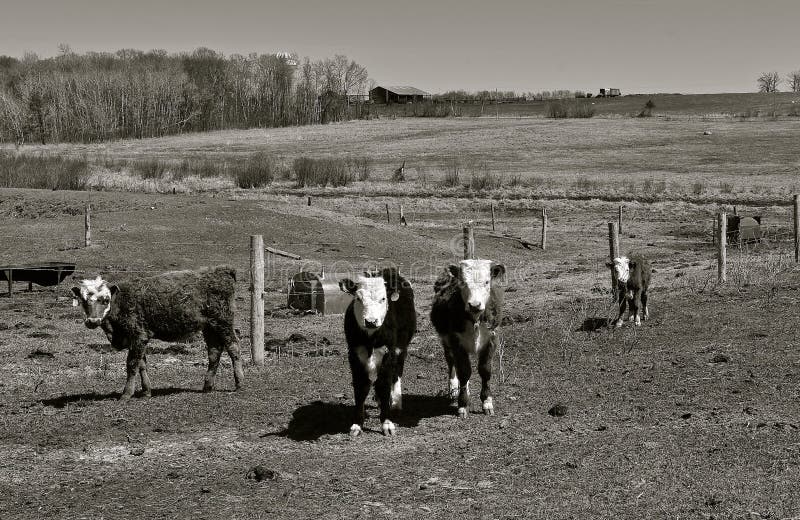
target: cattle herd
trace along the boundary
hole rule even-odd
[[[114,349],[127,351],[127,378],[121,399],[129,399],[134,394],[136,375],[140,376],[143,395],[150,397],[152,387],[147,373],[146,352],[148,340],[179,341],[201,332],[207,346],[209,361],[203,389],[211,391],[222,352],[227,352],[232,361],[236,389],[243,385],[242,363],[234,327],[234,304],[235,270],[227,265],[190,271],[175,271],[114,285],[100,277],[83,280],[72,289],[74,304],[82,307],[87,328],[101,327]],[[384,435],[394,435],[397,431],[391,415],[402,410],[402,378],[407,349],[417,328],[414,292],[409,282],[394,268],[368,272],[340,282],[340,289],[354,296],[343,318],[354,393],[355,407],[350,435],[361,435],[365,416],[365,402],[372,386],[379,406],[381,430]],[[470,399],[469,382],[472,371],[472,357],[476,358],[481,382],[480,396],[484,413],[491,416],[495,411],[491,389],[492,361],[499,344],[498,328],[502,320],[503,292],[500,282],[505,272],[504,265],[490,260],[467,259],[447,267],[435,283],[430,319],[441,341],[447,365],[449,395],[460,417],[467,418]],[[630,318],[638,325],[648,317],[647,296],[651,270],[649,262],[641,256],[622,256],[606,264],[614,273],[619,304],[616,327],[622,326],[626,306],[630,305]]]

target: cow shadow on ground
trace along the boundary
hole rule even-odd
[[[287,427],[282,431],[270,433],[263,436],[277,436],[284,437],[297,441],[312,441],[317,440],[324,435],[338,434],[348,432],[352,423],[354,405],[350,403],[340,403],[315,401],[298,408],[292,413],[292,417]],[[450,402],[447,396],[411,395],[403,395],[403,411],[393,417],[393,421],[400,427],[416,427],[422,419],[448,415],[452,413],[449,407]],[[375,417],[380,413],[375,405],[367,407],[368,416]]]
[[[110,400],[114,401],[119,399],[121,392],[99,393],[95,392],[87,393],[67,395],[46,399],[40,401],[42,405],[55,408],[63,408],[69,404],[80,402],[93,401],[98,402]],[[167,387],[169,388],[160,388],[152,389],[151,394],[152,398],[156,398],[185,393],[202,393],[202,390],[189,388]],[[143,397],[141,391],[134,393],[134,399]]]
[[[598,331],[602,329],[609,328],[613,320],[606,317],[587,317],[576,331],[577,332],[581,331],[588,332],[594,332]]]

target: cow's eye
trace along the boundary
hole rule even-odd
[[[381,299],[380,302],[380,303],[384,303],[386,302],[386,298],[385,297]]]

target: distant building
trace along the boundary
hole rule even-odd
[[[599,93],[596,97],[616,97],[621,95],[620,89],[616,88],[600,88]]]
[[[376,103],[405,103],[420,102],[426,99],[430,99],[431,94],[411,86],[378,86],[369,91],[369,99]]]

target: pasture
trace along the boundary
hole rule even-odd
[[[790,194],[798,191],[800,123],[794,120],[598,119],[579,121],[468,118],[443,120],[384,120],[301,128],[236,131],[91,145],[49,145],[33,150],[91,158],[98,186],[129,191],[0,190],[0,264],[56,259],[76,262],[79,275],[103,273],[112,281],[143,273],[227,263],[237,267],[237,325],[245,358],[249,360],[249,234],[263,234],[265,244],[303,256],[301,261],[271,256],[266,267],[266,365],[245,367],[245,389],[234,393],[230,362],[223,357],[214,393],[200,394],[206,358],[201,340],[177,344],[155,342],[148,357],[154,397],[117,402],[124,380],[124,354],[111,351],[103,334],[83,327],[80,310],[72,308],[67,285],[28,292],[18,283],[12,297],[0,296],[0,517],[5,518],[458,518],[791,518],[800,514],[800,350],[800,274],[785,240],[791,228]],[[373,400],[363,436],[348,436],[353,400],[341,316],[300,315],[285,309],[287,277],[303,267],[333,271],[396,263],[415,287],[420,329],[411,344],[404,377],[404,408],[395,438],[382,437]],[[506,264],[506,317],[502,330],[504,345],[495,361],[495,417],[483,417],[476,397],[468,419],[458,419],[444,396],[447,381],[443,351],[428,319],[434,278],[444,266],[461,257],[461,222],[475,220],[477,254]],[[169,178],[148,184],[110,166],[116,159],[208,157],[221,159],[259,150],[289,161],[296,157],[365,156],[373,159],[373,178],[344,188],[294,189],[287,180],[259,190],[235,190],[220,180],[200,192],[172,194]],[[616,330],[598,326],[616,314],[609,292],[607,223],[616,219],[619,201],[625,201],[621,250],[643,252],[654,263],[650,321]],[[763,215],[772,239],[730,251],[729,283],[717,286],[712,217],[726,203],[737,204],[739,213]],[[453,164],[464,169],[463,182],[482,168],[507,179],[498,190],[440,186]],[[540,208],[549,215],[548,249],[526,249],[514,240],[490,236],[489,198],[497,204],[497,230],[538,241]],[[93,246],[83,248],[83,204],[93,203]],[[404,158],[410,175],[404,184],[388,180]],[[398,204],[403,204],[409,226],[397,225]],[[557,403],[567,407],[562,417],[547,413]],[[385,204],[390,204],[392,223],[386,223]],[[254,466],[269,470],[252,479]]]

